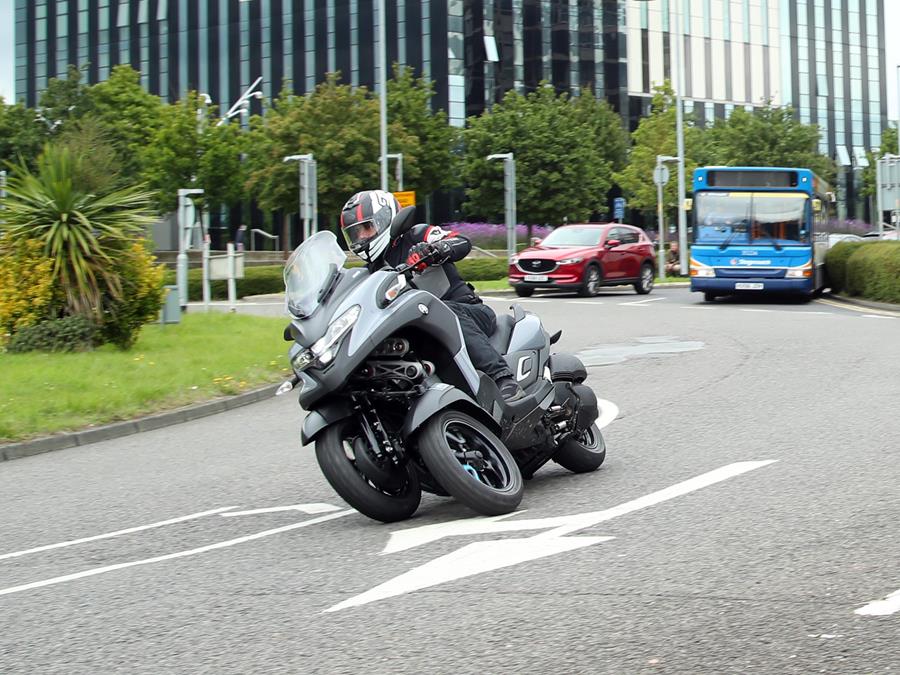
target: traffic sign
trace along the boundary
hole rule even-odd
[[[403,191],[401,192],[393,192],[394,195],[397,199],[401,207],[414,206],[416,205],[416,195],[415,191]]]
[[[623,197],[619,197],[614,199],[614,219],[621,221],[624,217],[625,213],[626,201]]]
[[[663,164],[659,164],[654,168],[653,179],[655,184],[659,186],[664,186],[669,182],[670,174],[668,167]]]

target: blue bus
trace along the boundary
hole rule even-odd
[[[712,301],[718,296],[740,293],[787,293],[811,296],[823,288],[826,283],[824,260],[827,249],[827,234],[825,230],[833,197],[830,187],[810,170],[801,168],[741,167],[705,167],[695,170],[693,181],[693,229],[690,265],[691,290],[704,293],[705,300]]]

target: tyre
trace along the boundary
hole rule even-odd
[[[380,465],[371,454],[357,459],[357,453],[366,452],[358,424],[351,418],[332,425],[322,432],[315,444],[316,457],[321,470],[332,487],[345,502],[367,517],[384,522],[394,522],[407,519],[417,510],[421,498],[421,490],[417,475],[413,467],[408,464],[399,467],[392,464]],[[383,487],[379,487],[371,478],[366,476],[361,465],[369,466],[369,473],[378,473]]]
[[[578,293],[581,297],[593,297],[598,294],[602,281],[602,274],[600,268],[594,264],[590,264],[585,269],[581,287]]]
[[[648,294],[652,291],[654,283],[654,273],[652,265],[648,263],[644,263],[641,268],[639,281],[633,285],[637,294]]]
[[[711,302],[715,300],[717,296],[714,293],[710,292],[704,292],[704,300],[707,302]]]
[[[606,453],[605,443],[601,433],[596,424],[592,425],[578,435],[567,440],[557,451],[553,457],[554,461],[570,471],[577,473],[585,473],[594,471],[602,465],[605,459]]]
[[[534,290],[533,288],[517,286],[518,287],[514,287],[515,292],[518,297],[532,297]]]
[[[443,488],[459,501],[480,514],[489,516],[505,514],[514,511],[521,501],[524,488],[523,480],[517,464],[502,442],[481,422],[459,411],[445,410],[437,414],[425,424],[418,437],[418,452],[429,471]]]

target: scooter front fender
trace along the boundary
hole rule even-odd
[[[485,423],[495,433],[499,435],[501,428],[498,420],[494,418],[473,399],[460,390],[446,383],[440,383],[432,386],[420,397],[413,402],[402,427],[402,437],[407,438],[417,431],[424,423],[434,415],[443,410],[451,407],[461,410]]]
[[[309,411],[303,422],[301,429],[301,444],[306,445],[314,441],[317,435],[332,424],[353,415],[353,410],[348,401],[338,400],[330,400]]]

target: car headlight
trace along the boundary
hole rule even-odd
[[[360,305],[354,305],[331,323],[328,327],[323,337],[318,340],[307,350],[303,350],[293,357],[291,361],[292,368],[298,373],[314,364],[327,365],[334,359],[342,339],[351,329],[357,320],[361,310]]]
[[[561,265],[577,264],[583,261],[583,258],[579,257],[571,258],[560,260],[558,264]]]
[[[512,265],[516,265],[519,260],[519,256],[515,255],[514,255],[509,258],[509,264]]]

